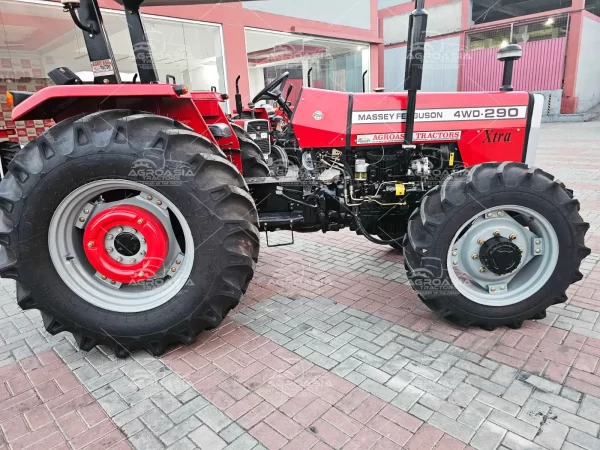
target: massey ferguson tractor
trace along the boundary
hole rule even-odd
[[[289,123],[282,138],[301,161],[311,161],[292,176],[272,176],[265,162],[264,152],[256,142],[263,131],[250,129],[244,117],[230,120],[218,104],[229,96],[214,92],[191,92],[171,77],[160,83],[139,11],[142,0],[122,0],[138,69],[136,81],[123,86],[96,0],[63,0],[64,8],[82,31],[94,76],[94,85],[85,84],[65,66],[48,73],[55,85],[34,93],[12,92],[13,120],[53,119],[56,124],[16,153],[0,186],[0,275],[16,280],[18,305],[24,309],[40,309],[48,333],[72,332],[80,348],[87,351],[100,344],[111,347],[120,358],[139,348],[160,356],[171,343],[192,344],[200,331],[218,326],[248,288],[259,256],[259,231],[290,230],[294,232],[335,231],[348,227],[374,243],[403,247],[406,268],[411,284],[428,307],[454,324],[492,329],[501,326],[519,328],[524,320],[544,318],[548,306],[566,301],[565,289],[582,278],[579,265],[590,252],[583,242],[588,226],[579,214],[579,203],[557,178],[533,166],[542,113],[542,97],[511,88],[512,64],[521,55],[519,46],[507,46],[498,55],[505,63],[504,87],[498,92],[417,93],[421,86],[427,15],[420,0],[411,16],[404,92],[352,94],[304,87],[291,108],[282,95],[287,73],[270,83],[256,98],[278,102]],[[146,0],[146,6],[213,3],[205,0]]]

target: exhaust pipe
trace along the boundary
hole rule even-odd
[[[499,61],[504,62],[503,79],[500,91],[513,91],[514,89],[512,85],[514,66],[514,62],[518,60],[522,57],[522,47],[517,44],[511,44],[502,48],[498,51],[497,58]]]
[[[365,78],[368,72],[368,70],[365,70],[362,76],[363,93],[367,92],[366,91],[366,78]]]
[[[427,13],[424,8],[424,0],[415,0],[415,10],[410,14],[409,21],[409,32],[407,46],[404,89],[408,91],[408,100],[406,116],[406,125],[405,132],[404,147],[414,148],[413,141],[414,125],[417,91],[421,89],[423,73],[424,51],[427,23]]]
[[[243,106],[242,97],[240,93],[239,87],[239,83],[241,76],[240,74],[236,79],[236,92],[235,97],[236,111],[238,116],[241,117],[242,112],[243,110]]]
[[[312,87],[312,81],[311,74],[313,70],[313,68],[311,67],[308,72],[307,75],[308,83],[308,87]]]

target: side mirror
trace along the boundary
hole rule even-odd
[[[523,53],[522,47],[517,44],[511,44],[502,48],[498,51],[497,58],[499,61],[504,62],[504,67],[502,85],[500,89],[502,91],[513,91],[512,81],[514,68],[514,62],[520,59]]]

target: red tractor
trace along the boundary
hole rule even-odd
[[[406,69],[406,92],[354,94],[304,88],[292,109],[281,95],[287,73],[270,83],[257,97],[276,101],[289,119],[285,137],[289,151],[308,163],[293,176],[271,176],[257,138],[264,138],[240,112],[241,127],[231,123],[218,104],[228,97],[215,92],[189,92],[185,86],[159,80],[138,9],[143,0],[123,0],[138,70],[138,81],[123,88],[96,0],[63,0],[64,6],[83,33],[94,75],[94,85],[85,85],[65,66],[49,72],[55,84],[35,93],[13,92],[13,120],[52,119],[57,123],[17,153],[0,185],[0,275],[17,281],[17,303],[24,309],[40,309],[48,333],[71,332],[84,351],[104,343],[122,357],[140,347],[160,356],[171,343],[192,344],[200,331],[216,327],[237,304],[251,281],[259,253],[259,232],[283,229],[301,232],[353,229],[374,243],[403,247],[408,277],[424,303],[442,316],[459,325],[520,327],[524,320],[544,318],[547,306],[565,301],[568,285],[581,279],[580,262],[590,253],[583,240],[588,226],[579,215],[579,203],[560,181],[533,166],[542,112],[541,98],[524,92],[511,92],[512,63],[519,55],[519,47],[507,46],[499,55],[505,62],[505,82],[501,92],[417,93],[420,88],[427,15],[420,0],[411,16]],[[146,0],[147,6],[176,3],[211,3],[203,0]]]

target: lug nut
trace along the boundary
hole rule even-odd
[[[510,234],[509,237],[510,240],[515,240],[517,237],[517,235],[513,233],[514,234]]]
[[[457,256],[457,252],[455,250],[453,253],[452,251],[452,256]]]
[[[89,241],[87,245],[89,248],[95,247],[94,246],[94,241]]]
[[[483,238],[479,238],[477,241],[477,243],[480,245],[482,245],[486,242],[485,241]]]
[[[493,213],[491,212],[487,214],[488,217],[492,217],[493,215]]]
[[[454,260],[453,263],[454,265],[458,265],[458,261]]]
[[[150,195],[148,195],[147,198],[148,200],[152,200],[154,198]]]
[[[146,241],[143,237],[141,240],[140,238],[141,243],[144,243],[145,245]]]
[[[108,247],[107,250],[108,253],[111,253],[114,249],[112,247]]]
[[[113,238],[113,235],[109,235],[111,234],[107,235],[107,239],[110,240],[114,239]]]
[[[123,258],[119,256],[117,259],[118,262],[122,262]]]
[[[524,248],[519,248],[520,252],[520,253],[524,253]]]
[[[105,280],[108,278],[105,276],[100,277],[103,279],[101,280]]]
[[[480,273],[483,273],[487,270],[483,267],[480,267],[479,270]]]
[[[121,227],[119,227],[118,230],[119,233],[123,232],[123,228]]]
[[[140,219],[136,222],[141,225],[143,223],[143,219]]]
[[[536,245],[540,245],[541,244],[541,240],[536,240],[535,243]]]
[[[132,263],[136,263],[136,259],[134,258],[132,258],[130,262]]]
[[[89,214],[89,210],[87,209],[85,209],[83,210],[84,214]]]
[[[541,253],[541,250],[540,249],[536,249],[535,252],[537,254]]]
[[[500,289],[501,290],[505,290],[505,286],[501,286]]]
[[[86,220],[82,217],[80,217],[79,220],[79,222],[83,222]]]
[[[172,272],[176,272],[177,269],[174,267],[172,267],[171,270]]]
[[[110,284],[113,285],[115,285],[117,283],[113,280],[111,280]]]
[[[176,264],[181,264],[181,260],[176,260]]]
[[[491,288],[490,289],[491,292],[495,292],[496,290],[497,289],[493,287]]]
[[[479,258],[478,254],[472,254],[472,256],[471,256],[473,260],[477,260]]]
[[[501,211],[499,211],[498,210],[497,215],[501,217],[502,215],[503,217],[503,212]]]
[[[140,254],[142,255],[140,256],[145,256],[146,254],[145,250],[144,252],[143,250]]]
[[[132,231],[135,235],[137,233],[137,229],[132,229]]]
[[[495,230],[493,233],[494,236],[500,236],[500,232],[499,230]]]
[[[160,206],[161,204],[162,206],[162,201],[158,200],[157,202],[156,200],[156,204]]]

